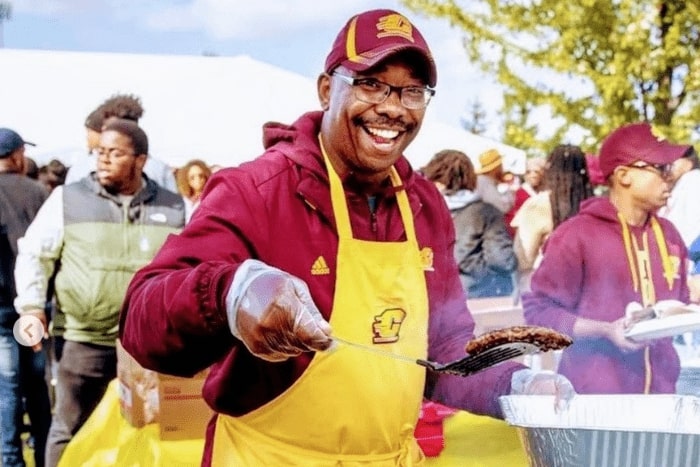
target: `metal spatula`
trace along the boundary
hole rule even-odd
[[[384,351],[368,346],[348,341],[337,337],[332,337],[336,342],[377,354],[383,356],[399,360],[417,364],[438,373],[450,374],[460,376],[468,376],[505,361],[521,356],[540,352],[540,348],[533,344],[521,342],[508,343],[499,345],[475,355],[469,355],[455,361],[443,364],[426,360],[413,358]]]

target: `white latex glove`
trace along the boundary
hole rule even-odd
[[[282,361],[306,351],[319,351],[328,349],[332,344],[330,324],[324,319],[311,298],[307,285],[300,279],[285,272],[256,260],[246,260],[237,270],[226,298],[226,303],[229,327],[234,336],[241,340],[251,353],[266,361]]]
[[[570,402],[576,394],[572,384],[566,377],[557,373],[550,371],[536,371],[529,369],[523,369],[513,373],[511,381],[511,394],[516,395],[554,395],[555,411],[562,411],[567,409]]]

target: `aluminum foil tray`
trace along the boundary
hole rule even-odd
[[[517,428],[532,467],[700,467],[700,398],[692,396],[666,395],[576,395],[568,409],[560,413],[554,412],[553,396],[503,396],[499,400],[507,422]]]

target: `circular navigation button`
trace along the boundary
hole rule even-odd
[[[44,327],[40,319],[32,315],[22,315],[15,323],[13,329],[13,333],[16,340],[23,346],[31,347],[41,342],[44,336]]]

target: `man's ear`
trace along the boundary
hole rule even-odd
[[[628,168],[629,167],[621,166],[616,168],[611,176],[613,183],[618,185],[627,187],[631,185],[632,181],[631,172],[633,171]]]
[[[319,101],[321,108],[325,111],[329,109],[330,101],[330,85],[331,79],[330,75],[326,73],[319,74],[317,81],[317,90]]]
[[[148,156],[147,154],[141,154],[137,156],[136,157],[136,161],[137,165],[142,172],[146,163]]]
[[[684,173],[688,172],[688,171],[692,170],[693,163],[692,162],[690,158],[686,157],[682,157],[682,158],[676,160],[674,164],[678,164],[681,172]]]

